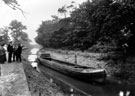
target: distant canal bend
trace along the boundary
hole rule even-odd
[[[118,82],[116,81],[118,80],[114,80],[110,77],[108,77],[106,81],[102,84],[89,83],[78,80],[65,75],[53,70],[42,65],[39,65],[35,62],[34,62],[37,56],[35,56],[37,55],[32,53],[29,57],[29,61],[33,62],[31,63],[32,65],[37,67],[37,69],[42,73],[46,75],[44,76],[50,76],[51,79],[49,79],[53,82],[54,79],[52,78],[54,75],[56,79],[57,77],[57,79],[62,81],[78,89],[82,92],[87,93],[85,94],[90,94],[87,96],[135,96],[135,85],[128,85]],[[35,52],[39,50],[38,49],[34,49],[34,47],[31,52]],[[74,92],[69,92],[73,94],[68,95],[71,96],[78,96],[72,93]],[[71,91],[73,90],[71,87]],[[58,85],[61,86],[61,84]]]

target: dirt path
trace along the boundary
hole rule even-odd
[[[15,63],[10,63],[2,64],[1,67],[1,71],[0,84],[0,88],[2,92],[0,93],[2,93],[1,96],[10,96],[8,95],[13,96],[31,96],[28,86],[24,71],[22,65],[22,63],[17,63],[13,62]]]

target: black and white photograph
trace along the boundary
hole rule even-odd
[[[135,96],[135,0],[0,0],[0,96]]]

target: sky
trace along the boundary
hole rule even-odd
[[[2,0],[0,0],[0,28],[3,28],[3,26],[10,26],[8,25],[12,22],[11,21],[16,19],[17,20],[27,27],[27,30],[24,32],[28,33],[29,38],[33,41],[37,34],[36,31],[39,27],[40,24],[41,26],[42,21],[49,20],[51,19],[51,15],[61,15],[57,13],[58,8],[60,8],[65,5],[70,5],[72,1],[75,1],[77,5],[87,0],[17,0],[21,6],[20,6],[25,12],[25,18],[19,10],[14,10],[9,7],[2,2]]]

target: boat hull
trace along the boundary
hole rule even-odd
[[[61,65],[59,61],[58,63],[57,60],[49,59],[49,60],[47,59],[37,58],[38,63],[50,68],[57,71],[73,77],[77,79],[79,79],[85,81],[104,81],[105,77],[106,79],[106,74],[105,70],[99,70],[96,72],[97,71],[93,72],[88,72],[88,73],[84,71],[79,71],[82,70],[87,70],[91,67],[85,67],[79,68],[82,66],[77,65],[79,66],[72,65],[74,64],[70,65],[69,65],[65,63],[67,65],[64,65],[64,61],[63,60]],[[95,70],[97,69],[93,69],[91,70]]]

